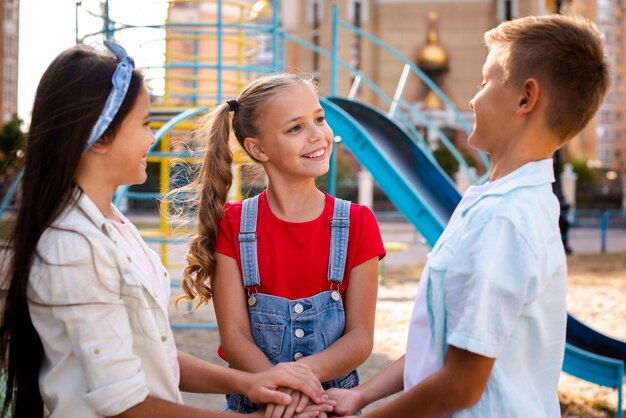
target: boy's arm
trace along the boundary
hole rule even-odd
[[[326,393],[330,399],[336,401],[335,414],[341,416],[349,414],[353,414],[362,409],[366,406],[376,401],[387,397],[403,390],[403,376],[405,356],[404,355],[398,359],[364,383],[350,390],[334,388],[327,390]]]
[[[389,403],[364,415],[370,418],[390,418],[404,416],[410,416],[416,418],[422,418],[446,416],[471,407],[479,401],[483,393],[494,363],[495,359],[482,356],[449,345],[445,363],[443,368],[422,381],[414,387]]]
[[[378,255],[369,260],[364,262],[353,268],[350,273],[350,279],[345,300],[345,314],[346,320],[344,334],[324,351],[305,357],[298,361],[309,365],[319,379],[323,382],[342,377],[363,363],[370,356],[373,346],[374,328],[378,282]]]

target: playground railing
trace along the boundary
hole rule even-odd
[[[568,220],[570,224],[570,236],[575,235],[577,230],[588,229],[599,232],[600,252],[607,253],[607,245],[609,238],[609,230],[618,233],[624,232],[624,239],[626,243],[626,209],[605,210],[593,209],[587,210],[575,209],[568,212]]]

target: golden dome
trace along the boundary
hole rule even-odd
[[[430,12],[428,16],[428,26],[427,43],[419,50],[417,58],[417,66],[421,69],[426,71],[430,70],[439,71],[444,71],[448,69],[448,54],[439,44],[437,29],[437,21],[438,17],[435,12]]]
[[[426,110],[433,110],[442,109],[444,108],[444,104],[434,91],[430,90],[429,91],[423,101],[423,109]]]

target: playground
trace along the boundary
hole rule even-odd
[[[169,221],[174,210],[186,211],[169,203],[165,196],[185,179],[179,175],[201,155],[192,138],[200,117],[212,106],[234,97],[239,89],[257,75],[287,70],[294,64],[293,55],[312,55],[312,68],[302,66],[320,79],[321,101],[340,152],[334,152],[326,184],[329,194],[340,195],[337,155],[347,155],[365,173],[358,189],[359,202],[372,202],[375,186],[385,195],[401,222],[381,221],[381,232],[390,252],[382,264],[373,355],[360,370],[365,379],[403,354],[412,307],[425,256],[437,240],[462,195],[452,177],[443,170],[434,155],[433,141],[447,150],[470,185],[483,182],[488,162],[485,155],[475,155],[481,169],[477,172],[447,134],[451,127],[467,136],[472,124],[429,76],[412,61],[381,40],[363,30],[358,23],[342,20],[338,4],[333,5],[327,25],[330,48],[324,49],[316,39],[311,42],[283,29],[279,20],[277,0],[254,3],[230,0],[171,2],[165,23],[134,25],[117,22],[106,0],[101,11],[102,31],[81,33],[77,3],[77,43],[94,43],[106,37],[124,42],[138,28],[156,30],[162,38],[146,43],[150,51],[164,45],[163,61],[145,68],[152,95],[153,113],[150,121],[157,141],[148,157],[154,188],[121,187],[113,203],[129,211],[129,218],[144,226],[142,235],[160,255],[175,280],[179,278],[187,239]],[[626,308],[622,299],[626,291],[626,229],[622,224],[626,216],[621,210],[608,214],[599,213],[597,226],[573,225],[569,239],[575,255],[569,257],[568,326],[566,357],[560,387],[564,416],[615,417],[621,417],[624,364],[626,358]],[[220,364],[216,353],[219,341],[211,305],[192,314],[171,310],[178,348]],[[391,91],[382,90],[349,56],[349,42],[365,42],[398,69],[397,82]],[[447,118],[444,126],[436,114],[412,105],[404,95],[410,82],[424,84],[440,102]],[[236,178],[230,199],[240,199],[256,184],[246,177],[244,156],[236,156],[233,172]],[[19,174],[1,201],[0,220],[9,219],[20,180]],[[189,404],[217,409],[223,406],[222,396],[185,396]],[[205,19],[185,20],[195,5],[204,5]],[[176,10],[176,2],[186,6]],[[264,9],[254,7],[263,2]]]

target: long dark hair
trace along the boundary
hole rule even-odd
[[[10,410],[12,418],[41,417],[43,413],[43,402],[37,384],[44,353],[42,344],[30,318],[27,302],[27,287],[32,264],[40,237],[71,201],[72,192],[75,188],[74,176],[86,142],[103,108],[112,86],[111,79],[117,64],[115,57],[99,54],[89,47],[77,46],[62,53],[53,61],[43,75],[36,92],[30,128],[27,137],[26,158],[16,221],[9,243],[13,249],[6,279],[9,285],[0,328],[0,364],[6,375],[5,401],[2,407],[2,414]],[[100,140],[104,142],[112,141],[123,120],[132,108],[143,85],[141,72],[134,71],[129,88],[123,103],[112,122]]]

